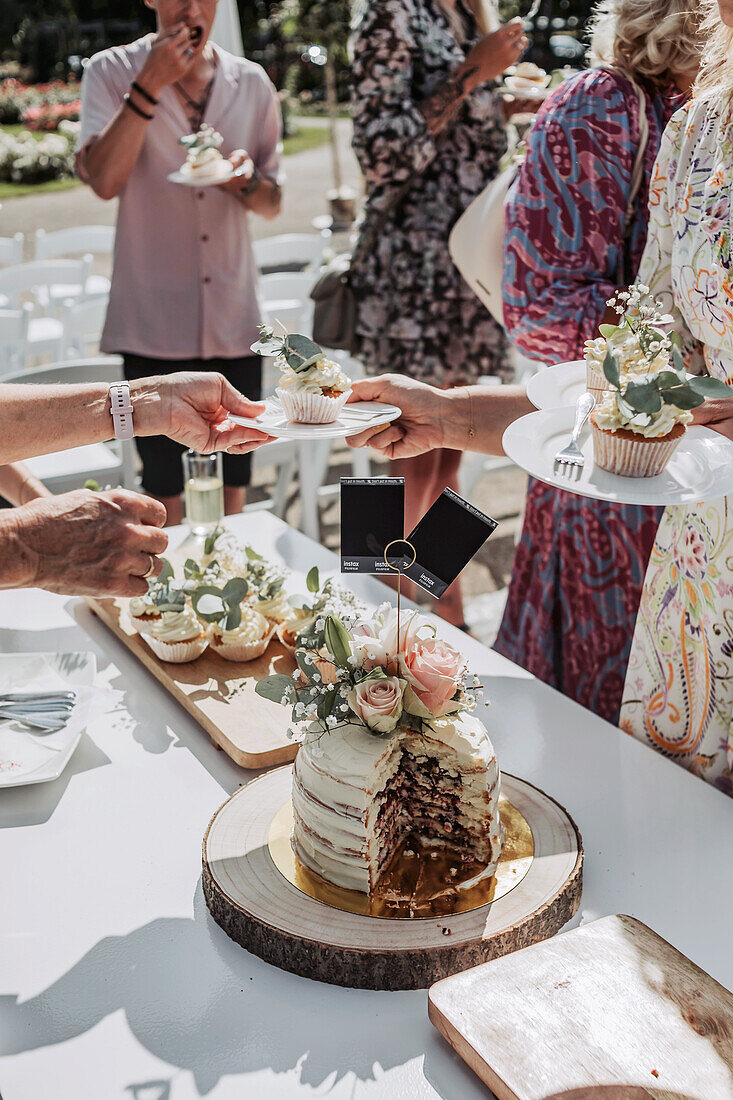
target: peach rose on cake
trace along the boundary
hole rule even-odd
[[[385,604],[380,606],[372,619],[358,619],[350,628],[352,651],[360,666],[368,670],[379,667],[391,672],[396,670],[396,660],[398,653],[408,651],[420,640],[420,634],[426,630],[434,634],[434,629],[425,617],[416,612],[403,612],[400,618],[398,639],[397,618],[397,610]]]
[[[400,672],[424,707],[435,717],[440,717],[452,710],[451,703],[459,687],[464,661],[460,653],[442,639],[434,637],[424,639],[418,638],[400,659]]]
[[[387,733],[395,730],[403,711],[403,696],[406,685],[404,680],[393,676],[373,676],[360,681],[347,694],[347,703],[350,708],[369,728],[381,733]]]

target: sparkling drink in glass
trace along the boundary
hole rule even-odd
[[[224,517],[224,499],[222,465],[222,459],[220,451],[210,455],[202,455],[190,450],[182,455],[184,479],[184,487],[186,522],[194,535],[208,535]]]

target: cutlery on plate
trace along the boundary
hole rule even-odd
[[[6,710],[0,708],[0,718],[8,719],[49,732],[60,730],[66,726],[70,716],[68,712],[51,712],[53,711],[27,713],[22,711]]]
[[[555,454],[554,461],[558,474],[568,477],[576,470],[580,471],[585,463],[585,459],[578,445],[578,440],[585,425],[596,403],[595,399],[591,393],[587,392],[579,397],[576,403],[575,421],[571,437],[567,445]]]
[[[0,706],[4,706],[8,703],[45,702],[63,702],[73,704],[76,699],[76,692],[69,690],[62,690],[53,692],[32,692],[0,693]]]

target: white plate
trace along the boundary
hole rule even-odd
[[[77,700],[69,721],[64,729],[50,734],[36,733],[14,720],[0,719],[0,788],[52,781],[61,775],[76,748],[87,723],[96,672],[95,654],[88,652],[60,653],[0,654],[0,692],[69,688],[77,690]]]
[[[397,406],[376,402],[357,402],[345,405],[337,421],[325,424],[312,424],[294,423],[288,420],[283,411],[280,401],[275,397],[267,397],[265,401],[265,412],[254,420],[230,414],[228,418],[234,423],[263,431],[277,438],[298,440],[342,438],[357,434],[367,429],[391,422],[401,416],[401,410]]]
[[[733,443],[711,429],[700,426],[690,426],[662,475],[652,478],[632,478],[615,475],[594,466],[591,433],[587,427],[579,444],[586,461],[582,469],[565,477],[555,470],[554,456],[569,441],[575,412],[574,406],[541,410],[520,418],[508,427],[503,437],[503,447],[508,457],[538,480],[578,495],[620,503],[655,506],[662,505],[692,504],[722,497],[733,492]]]
[[[580,395],[586,390],[586,365],[584,360],[578,360],[541,368],[528,380],[526,389],[528,398],[537,409],[557,408],[575,403]]]
[[[178,170],[171,173],[167,176],[168,181],[185,186],[197,188],[216,185],[227,182],[235,175],[235,170],[230,164],[229,171],[225,174],[207,178],[195,178]]]

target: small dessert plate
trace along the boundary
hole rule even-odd
[[[574,494],[617,503],[656,506],[693,504],[722,497],[733,492],[733,443],[711,429],[697,425],[689,426],[663,473],[655,478],[630,478],[612,474],[595,466],[591,433],[587,427],[579,443],[586,464],[570,476],[564,475],[554,462],[555,455],[569,441],[576,408],[568,407],[538,410],[520,418],[505,431],[502,443],[507,456],[536,479]]]
[[[528,381],[526,387],[527,397],[537,409],[557,408],[568,405],[574,405],[578,398],[586,389],[586,365],[584,360],[577,360],[540,368]]]
[[[254,420],[231,414],[227,417],[234,423],[257,429],[277,438],[298,440],[343,438],[357,434],[367,429],[390,423],[401,415],[401,409],[394,405],[376,402],[355,402],[344,406],[337,420],[323,424],[308,424],[289,421],[277,397],[265,398],[265,412]]]
[[[0,654],[0,691],[73,690],[77,698],[65,728],[46,734],[14,719],[0,719],[0,788],[52,781],[61,775],[74,752],[90,717],[96,671],[96,657],[90,652],[67,653],[30,653]]]
[[[227,182],[237,174],[244,174],[240,170],[236,170],[229,164],[229,169],[226,173],[218,174],[217,176],[203,177],[192,177],[189,173],[184,173],[180,170],[174,171],[167,176],[168,181],[185,186],[195,188],[218,185]]]

